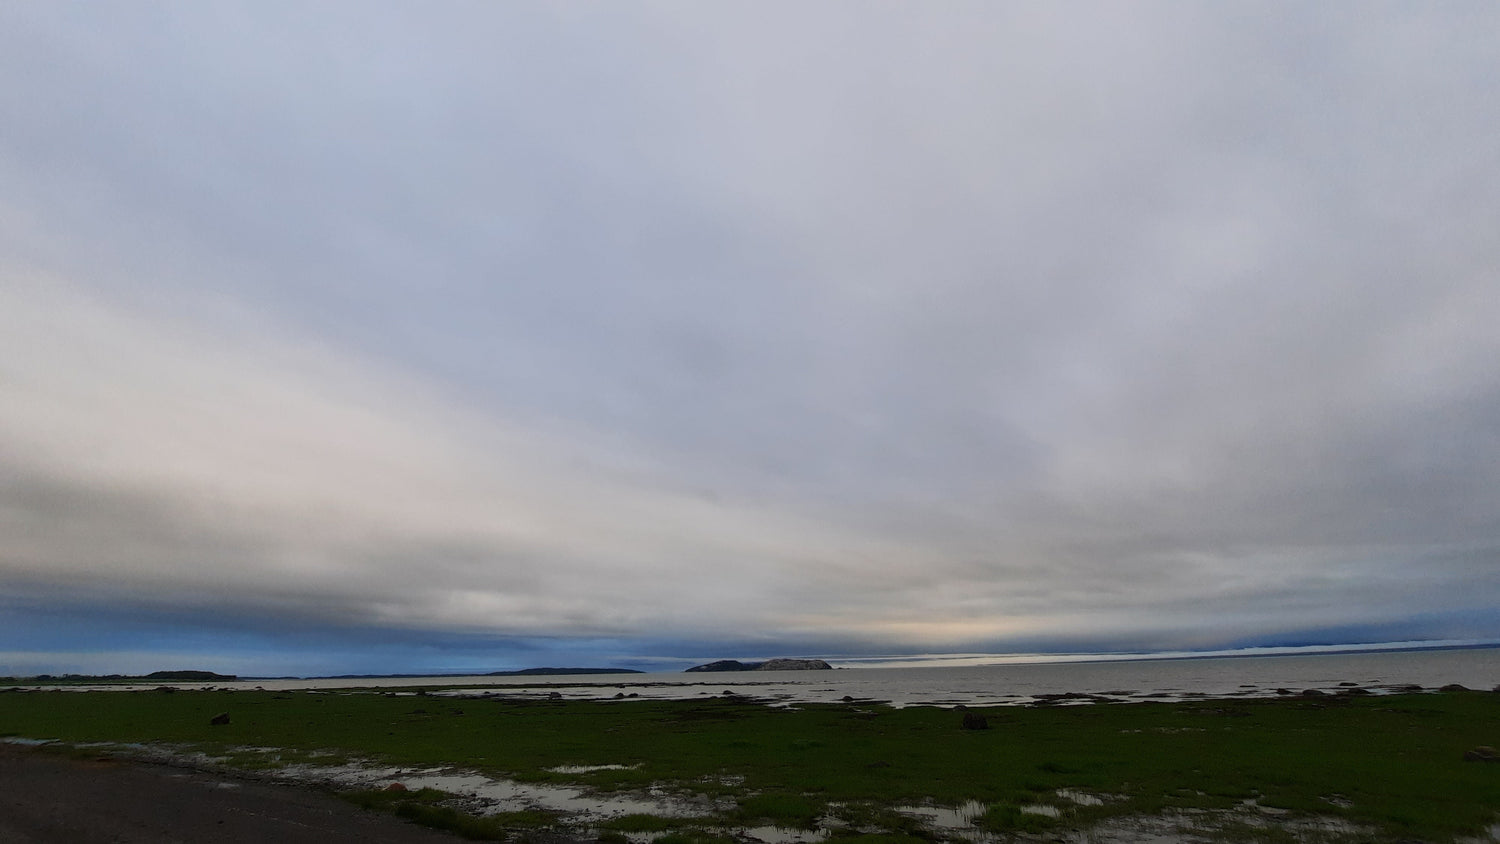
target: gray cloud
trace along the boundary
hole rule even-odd
[[[638,4],[602,10],[225,5],[107,10],[61,4],[8,9],[1,31],[0,250],[0,450],[4,572],[13,592],[65,601],[103,594],[360,624],[540,636],[768,636],[926,648],[992,646],[1069,635],[1209,643],[1295,630],[1460,616],[1496,604],[1500,506],[1500,294],[1495,282],[1500,110],[1489,106],[1493,12],[1475,4],[1325,8],[1268,4],[1092,6],[1089,13],[985,4],[787,7]]]

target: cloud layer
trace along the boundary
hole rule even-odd
[[[1027,6],[628,4],[603,9],[206,4],[108,10],[64,3],[10,8],[0,20],[0,600],[27,619],[162,615],[161,639],[287,629],[352,631],[331,653],[371,636],[572,648],[608,656],[731,648],[977,650],[1022,647],[1209,647],[1298,636],[1500,637],[1500,240],[1500,112],[1486,92],[1500,68],[1486,37],[1498,14],[1478,4],[1328,8],[1267,4],[1089,6],[1089,14]],[[67,648],[99,651],[125,622],[103,622]]]

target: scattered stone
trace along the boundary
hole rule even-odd
[[[732,697],[736,694],[731,690],[725,689],[721,694],[724,696]]]
[[[548,694],[548,700],[561,700],[564,696],[559,692],[554,691]]]
[[[1493,747],[1487,746],[1480,746],[1465,752],[1464,757],[1464,761],[1487,762],[1500,762],[1500,752]]]
[[[852,696],[846,695],[841,698],[842,702],[847,703],[852,703],[856,700]]]
[[[624,699],[626,696],[626,694],[622,692],[619,692],[614,695],[614,699]]]
[[[1319,697],[1326,696],[1326,693],[1318,689],[1310,688],[1311,689],[1306,689],[1301,692],[1301,697]]]
[[[230,718],[229,713],[226,712],[217,714],[211,718],[209,724],[215,726],[226,725],[230,723]]]
[[[632,692],[627,695],[627,698],[638,698],[640,694]]]
[[[1360,685],[1356,682],[1350,681],[1345,681],[1337,684],[1342,687],[1353,687]]]
[[[409,790],[405,785],[399,782],[393,782],[385,787],[382,791],[389,792],[408,792]]]
[[[1472,691],[1463,685],[1454,683],[1442,686],[1439,690],[1441,692],[1465,692]]]
[[[1285,696],[1296,694],[1292,690],[1285,688],[1278,688],[1275,690],[1275,694]]]
[[[965,712],[962,718],[961,725],[962,729],[969,730],[985,730],[989,728],[987,720],[984,716],[974,712]]]
[[[173,693],[178,690],[176,688],[169,686],[158,686],[153,690],[160,693],[167,694]]]

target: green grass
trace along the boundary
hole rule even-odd
[[[913,803],[952,805],[975,799],[992,807],[980,824],[1003,831],[1026,831],[1058,820],[1020,813],[1018,806],[1047,800],[1060,787],[1117,796],[1103,807],[1068,808],[1061,822],[1071,825],[1093,818],[1180,808],[1230,808],[1253,796],[1262,805],[1339,818],[1379,828],[1385,837],[1442,840],[1482,831],[1500,812],[1500,765],[1462,762],[1463,751],[1478,745],[1500,745],[1500,694],[1466,693],[1285,700],[1162,702],[1065,707],[980,709],[991,729],[961,730],[958,713],[934,708],[893,709],[819,705],[777,710],[741,700],[569,702],[451,699],[377,694],[182,690],[177,692],[13,692],[0,694],[0,733],[65,741],[174,742],[255,768],[290,760],[368,758],[399,766],[451,765],[524,780],[578,783],[607,791],[664,783],[691,793],[734,797],[737,807],[726,822],[810,826],[830,805],[884,807]],[[636,767],[579,774],[548,773],[548,767],[613,763]],[[429,814],[445,808],[422,800],[404,800],[407,813]],[[871,821],[879,830],[905,840],[920,831]],[[841,843],[873,830],[862,824],[840,836]],[[669,829],[666,836],[712,836],[711,832]],[[211,716],[229,712],[230,724],[211,727]],[[271,755],[243,748],[276,748]]]

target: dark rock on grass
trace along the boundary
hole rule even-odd
[[[1368,689],[1361,687],[1355,686],[1341,689],[1339,693],[1346,696],[1359,696],[1370,695],[1371,693]]]
[[[1465,752],[1463,757],[1465,761],[1480,762],[1500,762],[1500,752],[1494,748],[1489,746],[1480,746]]]
[[[1466,692],[1471,690],[1460,684],[1455,683],[1442,686],[1439,690],[1441,692]]]
[[[1311,689],[1306,689],[1301,692],[1301,697],[1322,697],[1326,696],[1326,693],[1318,689],[1310,688]]]
[[[967,730],[985,730],[989,728],[988,720],[984,716],[974,712],[964,712],[961,722],[961,728]]]
[[[211,718],[209,723],[214,726],[227,725],[230,723],[230,718],[229,713],[226,712],[217,714]]]
[[[389,792],[408,792],[409,790],[403,783],[397,782],[393,782],[385,787],[382,791]]]

